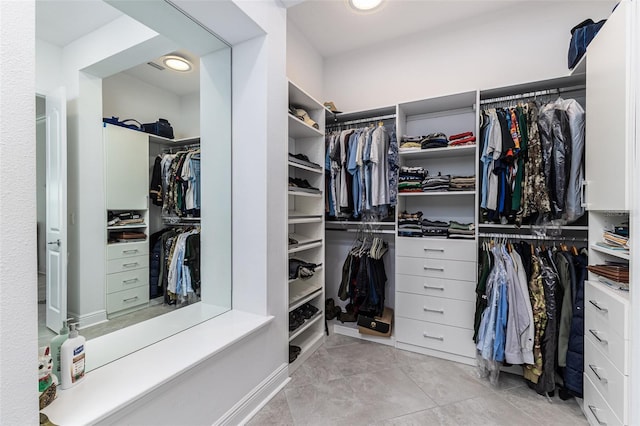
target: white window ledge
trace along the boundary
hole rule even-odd
[[[159,386],[177,377],[187,370],[220,352],[271,322],[274,316],[261,316],[244,312],[231,310],[218,316],[130,354],[94,370],[88,373],[82,382],[68,390],[59,390],[56,400],[49,406],[42,410],[53,423],[63,425],[92,424],[104,419],[144,396]],[[87,358],[93,356],[87,346]]]

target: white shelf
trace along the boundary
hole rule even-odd
[[[118,226],[118,225],[107,226],[107,230],[114,230],[129,229],[142,228],[146,228],[147,226],[146,224],[142,223],[138,224],[132,224],[122,225]]]
[[[429,149],[418,149],[410,151],[399,151],[399,156],[406,160],[420,159],[456,157],[467,156],[471,156],[475,155],[476,149],[476,145],[464,145],[466,146],[437,148]]]
[[[298,118],[292,115],[293,114],[288,114],[289,120],[289,137],[294,139],[324,136],[323,132],[307,124]]]
[[[289,279],[288,281],[289,285],[297,281],[302,281],[302,282],[313,279],[310,277],[307,279],[299,278]],[[320,266],[315,268],[314,275],[318,273],[318,272],[322,270],[323,266],[322,265]]]
[[[289,190],[287,195],[294,196],[312,197],[319,198],[323,196],[322,192],[314,193],[305,192],[301,191]]]
[[[318,101],[294,83],[289,80],[289,104],[297,106],[304,109],[308,112],[315,110],[322,110],[323,115],[326,109],[322,103]]]
[[[323,216],[321,215],[310,215],[293,211],[289,211],[288,218],[288,224],[297,224],[314,223],[318,223],[322,222]]]
[[[404,103],[399,104],[399,109],[407,116],[439,113],[456,110],[465,109],[471,111],[473,106],[476,102],[476,91],[471,91],[469,92],[456,94]]]
[[[200,136],[194,137],[175,139],[171,139],[151,134],[147,134],[149,135],[149,142],[152,143],[159,144],[167,146],[181,146],[200,143]]]
[[[311,285],[305,285],[301,282],[297,282],[289,286],[289,312],[290,312],[319,296],[322,294],[322,284],[318,283]]]
[[[336,334],[338,334],[378,343],[391,346],[395,346],[395,338],[392,328],[392,333],[390,337],[386,337],[363,334],[359,333],[357,324],[356,322],[348,323],[342,323],[338,320],[332,320],[328,323],[333,326],[329,328]]]
[[[395,222],[369,222],[347,221],[326,221],[325,224],[328,225],[340,225],[358,227],[363,225],[372,226],[384,226],[395,227]]]
[[[398,236],[396,237],[400,239],[413,240],[422,240],[443,241],[441,240],[450,241],[460,241],[464,242],[469,241],[475,241],[476,239],[474,235],[474,238],[449,238],[427,237],[429,236],[417,237]]]
[[[300,164],[292,161],[288,161],[288,166],[312,172],[320,174],[324,173],[323,172],[322,168],[315,168]]]
[[[291,254],[300,252],[319,247],[322,247],[323,243],[322,241],[314,241],[316,242],[308,243],[300,243],[297,245],[293,247],[289,248],[288,253]]]
[[[315,324],[324,317],[323,309],[318,309],[320,310],[310,318],[306,320],[300,327],[293,331],[289,333],[289,342],[290,342],[297,337],[303,333]]]
[[[629,261],[630,260],[630,256],[629,251],[615,250],[609,249],[605,247],[598,246],[597,244],[591,244],[590,247],[592,250],[612,256],[625,260]]]
[[[296,340],[296,342],[289,342],[301,348],[301,352],[298,356],[295,361],[289,364],[289,373],[291,374],[301,365],[306,361],[312,353],[321,346],[324,341],[324,332],[320,332],[316,333],[309,333]]]
[[[434,192],[398,192],[398,196],[402,197],[421,196],[468,196],[477,194],[475,191],[436,191]]]

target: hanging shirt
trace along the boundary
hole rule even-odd
[[[373,131],[372,138],[370,159],[372,164],[372,206],[389,205],[388,176],[388,163],[387,156],[389,145],[389,136],[384,127],[380,126]]]

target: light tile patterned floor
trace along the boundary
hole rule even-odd
[[[292,375],[292,379],[248,424],[252,426],[291,425],[342,425],[347,426],[370,425],[378,426],[435,425],[587,425],[586,420],[575,400],[562,401],[557,396],[550,401],[528,388],[520,377],[505,373],[501,373],[499,387],[494,387],[485,379],[477,378],[474,367],[395,349],[390,347],[334,334]]]

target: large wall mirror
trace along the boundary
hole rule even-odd
[[[46,346],[67,317],[79,324],[81,334],[87,338],[87,366],[90,370],[231,309],[231,47],[168,1],[82,1],[41,0],[36,2],[37,106],[38,269],[39,343]],[[161,117],[170,123],[173,134],[167,133],[164,125],[138,127],[157,122]],[[103,117],[120,121],[132,119],[124,124],[105,123]]]

